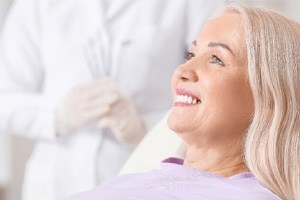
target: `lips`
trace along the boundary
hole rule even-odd
[[[183,88],[177,88],[176,91],[177,96],[175,101],[174,106],[194,106],[201,103],[201,102],[200,98],[188,90]]]

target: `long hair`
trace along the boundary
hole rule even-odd
[[[273,11],[255,7],[239,6],[234,5],[226,8],[225,12],[234,12],[241,16],[245,34],[245,39],[247,51],[247,60],[249,80],[253,95],[255,107],[253,118],[248,130],[245,141],[245,158],[247,166],[260,182],[284,200],[300,200],[300,25],[294,21],[287,18]]]

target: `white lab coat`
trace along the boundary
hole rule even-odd
[[[222,3],[218,0],[109,0],[105,1],[97,0],[17,0],[12,7],[4,27],[0,48],[0,124],[1,132],[10,132],[37,140],[35,148],[26,166],[23,193],[23,200],[57,200],[74,193],[93,188],[98,183],[116,174],[131,152],[130,148],[116,140],[112,133],[105,133],[92,125],[84,127],[65,138],[56,137],[55,126],[55,110],[66,94],[73,88],[78,85],[90,82],[95,76],[94,70],[87,64],[85,48],[92,40],[107,50],[107,57],[103,56],[101,62],[108,63],[99,71],[106,71],[116,77],[120,91],[125,96],[132,100],[138,111],[150,128],[172,104],[172,99],[169,85],[172,73],[177,66],[184,61],[184,52],[196,37],[204,21],[211,16],[217,6]]]

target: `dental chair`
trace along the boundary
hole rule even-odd
[[[136,148],[125,164],[120,171],[119,174],[124,174],[146,172],[155,169],[159,169],[161,161],[169,157],[176,157],[183,158],[185,153],[185,146],[181,139],[173,131],[168,128],[167,124],[167,120],[169,113],[164,116],[152,130],[147,134]]]

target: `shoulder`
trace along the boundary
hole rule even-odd
[[[245,197],[246,199],[257,200],[279,200],[281,199],[267,188],[262,185],[256,178],[254,178],[247,183],[242,182],[238,185],[244,189],[242,190],[247,190],[247,194]],[[243,193],[242,191],[241,193]]]

